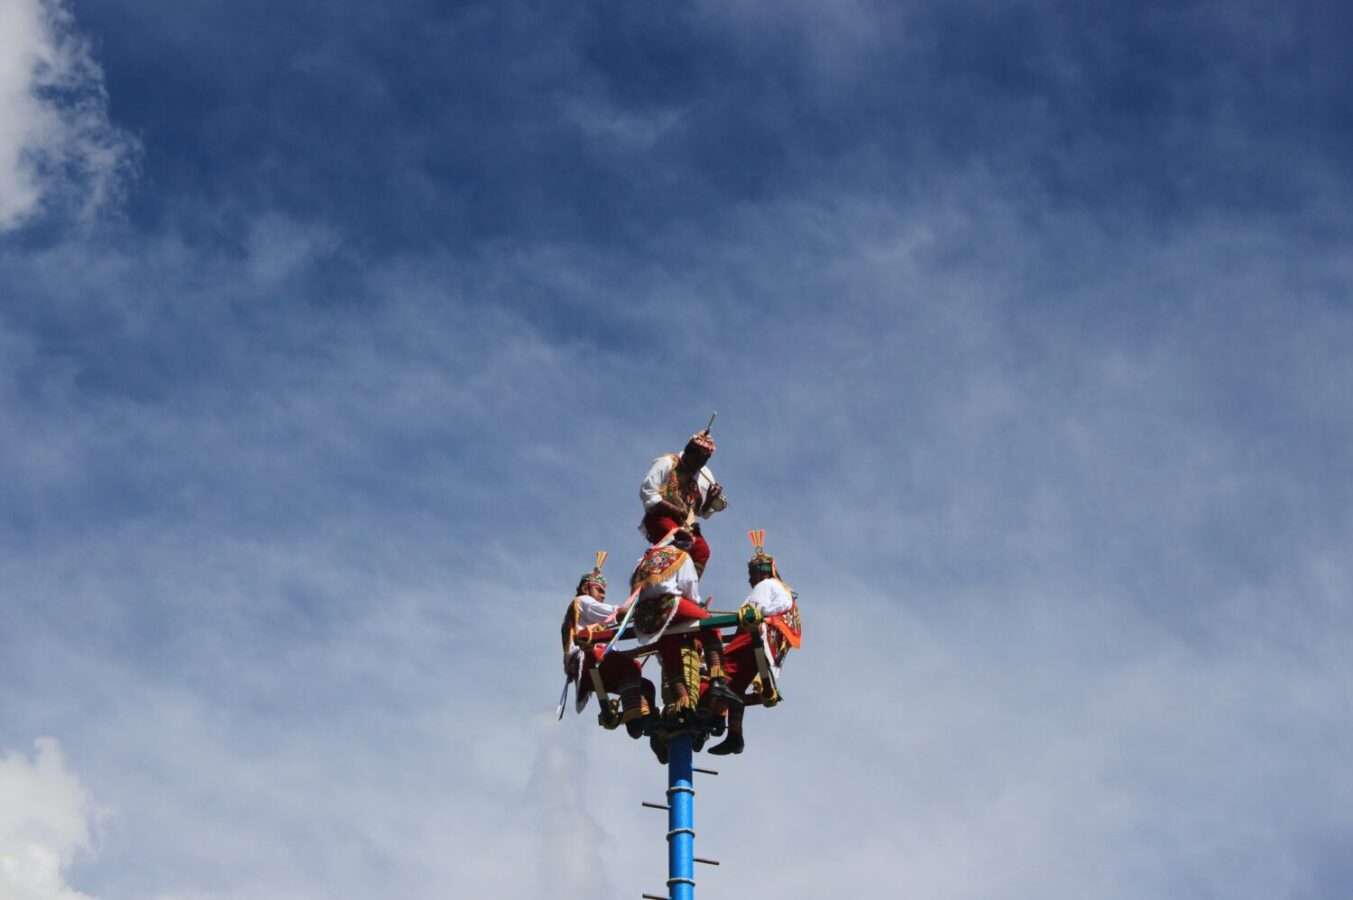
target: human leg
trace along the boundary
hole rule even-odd
[[[604,656],[599,665],[599,672],[608,691],[613,691],[619,695],[621,706],[620,722],[628,726],[650,715],[651,711],[644,696],[641,666],[634,658],[623,652],[612,652]]]

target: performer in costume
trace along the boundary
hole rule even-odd
[[[698,646],[693,634],[669,635],[665,633],[672,623],[706,619],[710,616],[701,604],[698,573],[688,547],[673,543],[649,549],[630,577],[635,606],[633,618],[636,638],[641,649],[655,644],[662,668],[664,716],[677,716],[693,710],[701,691],[699,646],[703,648],[711,695],[733,703],[740,702],[740,698],[725,686],[721,635],[716,628],[700,629]]]
[[[695,518],[708,518],[715,512],[721,511],[728,505],[721,486],[716,482],[706,464],[715,451],[715,443],[708,429],[691,437],[681,454],[667,454],[654,460],[640,488],[640,497],[644,507],[644,517],[640,527],[651,544],[656,544],[673,531],[681,528],[691,534],[690,553],[698,574],[702,575],[710,555],[710,548],[700,532],[700,527]]]
[[[748,580],[752,590],[739,613],[743,630],[729,642],[725,649],[724,669],[729,690],[740,696],[760,674],[756,653],[758,642],[762,647],[770,678],[760,680],[760,700],[766,705],[774,705],[779,699],[776,687],[783,663],[790,649],[801,645],[802,623],[794,593],[780,576],[774,558],[764,551],[764,529],[748,532],[755,551],[748,563]],[[730,705],[727,737],[708,751],[715,755],[741,753],[745,746],[742,725],[742,707]],[[717,696],[713,703],[717,714],[719,704]]]
[[[578,683],[576,709],[580,714],[594,690],[591,675],[595,667],[606,692],[619,694],[621,709],[618,724],[624,724],[633,738],[641,736],[644,720],[652,714],[656,699],[656,691],[651,681],[642,678],[642,666],[630,655],[620,651],[603,654],[605,643],[614,634],[616,606],[605,602],[607,582],[601,571],[608,553],[598,550],[594,569],[581,577],[561,627],[566,677]],[[609,718],[610,710],[602,709],[602,722]]]

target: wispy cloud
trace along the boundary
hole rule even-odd
[[[64,207],[87,216],[115,196],[134,159],[135,141],[109,121],[103,73],[84,38],[76,30],[65,0],[6,0],[0,7],[0,232],[13,229],[46,208]]]
[[[1045,231],[1018,228],[1008,201],[959,193],[945,204],[899,212],[876,204],[808,201],[745,209],[716,235],[666,234],[663,252],[704,265],[657,280],[615,259],[599,280],[584,254],[504,247],[496,255],[388,261],[346,286],[345,303],[328,306],[311,279],[344,249],[311,227],[270,218],[240,255],[205,255],[174,242],[106,255],[96,268],[114,304],[85,297],[62,249],[10,266],[52,297],[43,318],[11,322],[9,430],[13,556],[0,560],[22,645],[9,648],[11,727],[54,729],[101,751],[98,782],[123,811],[113,835],[155,880],[99,864],[108,882],[152,893],[225,880],[232,897],[351,896],[396,881],[406,897],[495,876],[503,897],[537,892],[537,867],[491,876],[494,861],[544,840],[556,879],[586,891],[598,876],[647,887],[644,849],[660,830],[629,810],[661,780],[643,747],[579,721],[538,724],[558,685],[551,629],[567,582],[595,547],[637,553],[633,491],[643,462],[717,405],[732,509],[712,522],[711,591],[738,600],[739,527],[767,526],[804,603],[811,640],[786,671],[787,706],[750,717],[754,750],[702,793],[701,843],[715,856],[744,849],[769,803],[788,839],[850,863],[844,873],[804,860],[779,889],[788,897],[878,889],[877,871],[902,858],[912,890],[957,898],[1087,892],[1104,870],[1166,893],[1194,883],[1243,898],[1303,889],[1294,867],[1261,879],[1228,874],[1256,853],[1302,865],[1306,836],[1342,834],[1340,753],[1351,734],[1337,723],[1349,630],[1345,461],[1326,452],[1348,437],[1344,312],[1306,291],[1342,269],[1340,254],[1305,251],[1301,273],[1287,267],[1294,240],[1272,230],[1198,227],[1158,237],[1052,216]],[[660,423],[630,413],[649,401],[648,359],[599,338],[634,328],[628,318],[678,309],[702,326],[704,359]],[[793,762],[796,785],[833,784],[785,804],[775,761]],[[43,683],[65,684],[57,713],[21,697]],[[754,891],[756,868],[726,865],[719,884]],[[80,341],[89,314],[113,308],[98,342]],[[571,338],[551,303],[592,322]],[[342,858],[345,864],[321,876],[305,861]],[[1232,825],[1253,809],[1273,830]],[[1304,788],[1305,771],[1318,771],[1326,793]],[[180,354],[211,333],[191,367]],[[49,444],[68,462],[41,468]]]

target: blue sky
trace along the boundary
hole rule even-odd
[[[609,549],[616,575],[639,553],[637,486],[647,464],[720,411],[715,469],[732,502],[712,523],[707,591],[734,606],[748,528],[764,528],[803,604],[808,637],[786,668],[786,705],[749,717],[749,749],[700,792],[700,850],[726,862],[701,882],[708,895],[1328,899],[1353,888],[1352,750],[1352,365],[1349,11],[1333,4],[731,3],[105,3],[2,1],[0,5],[0,728],[0,896],[7,900],[307,900],[311,898],[633,896],[662,886],[662,824],[637,804],[660,793],[662,773],[641,747],[575,717],[555,724],[558,615],[595,549]],[[758,862],[769,828],[789,847],[770,887]]]

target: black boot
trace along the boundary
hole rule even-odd
[[[699,753],[709,737],[722,735],[724,726],[724,718],[722,714],[715,716],[707,708],[703,710],[697,710],[697,714],[693,724],[694,733],[693,742],[693,749]]]
[[[650,746],[657,760],[663,765],[667,765],[669,757],[668,753],[668,749],[666,745],[657,734],[650,735]]]
[[[745,742],[741,732],[729,730],[727,737],[722,742],[707,751],[712,755],[720,755],[741,754],[745,746]]]
[[[723,677],[716,677],[709,680],[707,695],[711,698],[716,698],[728,704],[739,706],[743,705],[743,699],[729,687]]]
[[[657,713],[651,712],[649,714],[640,719],[626,723],[626,727],[627,731],[632,738],[638,739],[646,733],[651,734],[660,726],[661,718]]]

